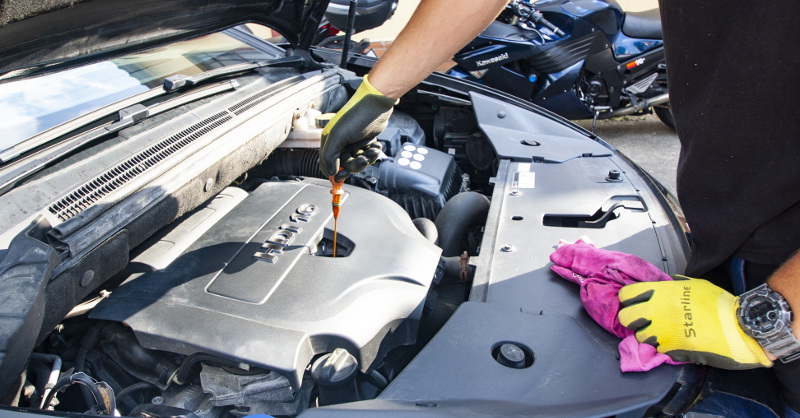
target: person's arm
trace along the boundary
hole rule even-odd
[[[777,270],[773,273],[767,281],[768,286],[773,290],[779,293],[789,304],[792,310],[794,323],[792,329],[794,336],[800,340],[800,251],[798,251]],[[768,352],[767,353],[771,360],[774,360],[774,356]]]
[[[424,79],[465,45],[481,33],[502,10],[508,2],[507,0],[422,0],[406,26],[370,72],[369,79],[376,90],[393,99],[397,99]]]
[[[359,172],[376,161],[382,151],[375,137],[385,129],[397,99],[420,82],[482,31],[496,17],[506,4],[508,0],[422,0],[406,26],[375,66],[363,80],[360,87],[345,105],[331,120],[322,132],[319,165],[322,173],[336,182],[342,181],[352,173]]]

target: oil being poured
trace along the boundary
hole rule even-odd
[[[341,198],[344,192],[342,191],[343,181],[339,182],[336,182],[334,176],[329,176],[329,181],[331,182],[332,188],[330,192],[332,195],[332,208],[334,220],[333,250],[333,258],[337,257],[337,248],[338,226],[338,218],[340,210],[341,202]]]

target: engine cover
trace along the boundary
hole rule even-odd
[[[284,374],[295,388],[299,388],[304,369],[316,354],[329,352],[336,348],[345,348],[358,359],[363,371],[397,345],[413,343],[425,298],[436,268],[441,250],[423,238],[404,211],[391,200],[369,191],[346,186],[338,228],[339,257],[321,255],[319,248],[333,238],[330,184],[321,180],[264,183],[197,239],[175,260],[165,268],[130,279],[92,311],[91,318],[122,322],[130,326],[143,347],[188,355],[200,352],[236,359],[251,365],[267,368]],[[174,242],[184,238],[168,236],[161,240]]]

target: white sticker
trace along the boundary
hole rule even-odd
[[[413,157],[414,160],[419,161],[423,161],[425,158],[425,156],[421,154],[414,154]]]
[[[448,154],[453,155],[457,154],[456,153],[456,150],[452,148],[448,148]]]
[[[418,152],[421,154],[428,154],[428,150],[425,148],[421,148],[417,149],[417,153]]]
[[[414,161],[410,163],[410,168],[417,170],[421,168],[422,167],[421,163],[417,162],[418,161]]]
[[[409,151],[415,151],[416,149],[416,147],[412,144],[408,144],[404,145],[403,149]]]
[[[409,151],[402,151],[401,153],[401,157],[409,159],[412,158],[413,153]]]
[[[535,172],[530,172],[530,163],[520,163],[517,170],[514,174],[512,183],[512,187],[519,188],[535,188]]]
[[[406,166],[410,164],[410,160],[406,158],[401,158],[398,160],[398,164],[401,166]]]

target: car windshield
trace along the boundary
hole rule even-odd
[[[4,132],[0,140],[0,150],[6,149],[51,128],[92,111],[160,85],[164,78],[177,74],[191,75],[233,64],[276,58],[277,56],[255,48],[243,42],[234,30],[229,30],[140,52],[39,77],[0,84],[0,114],[4,120],[2,124]]]

